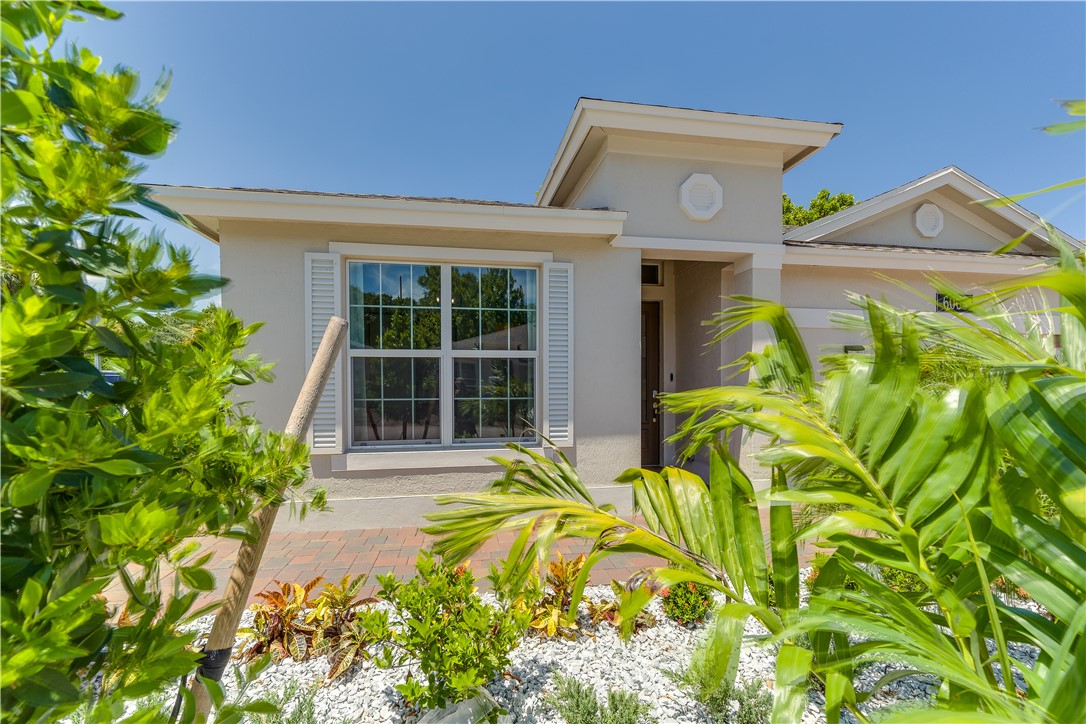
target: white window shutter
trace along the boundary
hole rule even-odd
[[[325,253],[305,253],[305,355],[307,372],[319,346],[331,316],[342,316],[341,271],[341,258],[339,254]],[[336,454],[344,451],[345,435],[344,385],[345,379],[341,353],[328,380],[314,415],[308,438],[312,454]]]
[[[573,403],[574,383],[573,343],[574,339],[573,310],[574,299],[573,276],[573,263],[548,262],[543,265],[542,290],[542,315],[541,324],[543,332],[542,382],[543,401],[542,432],[556,445],[562,447],[572,446],[574,413]]]

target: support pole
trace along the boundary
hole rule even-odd
[[[277,514],[277,506],[268,503],[255,514],[257,533],[256,542],[242,541],[235,564],[223,595],[223,603],[218,612],[204,648],[205,657],[197,672],[199,676],[219,681],[229,661],[241,616],[245,608]],[[316,408],[336,361],[340,349],[347,334],[348,324],[343,318],[332,316],[330,320],[298,396],[284,432],[286,437],[303,442],[311,424]],[[210,710],[210,701],[205,687],[194,677],[192,689],[194,697],[197,721],[204,721]]]

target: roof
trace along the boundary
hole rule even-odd
[[[512,207],[535,208],[534,204],[494,200],[481,200],[452,197],[433,197],[398,195],[368,194],[336,192],[309,191],[286,189],[251,187],[221,187],[189,185],[151,184],[154,189],[201,189],[211,191],[230,191],[284,194],[341,198],[393,200],[402,201],[433,202]]]
[[[944,255],[987,258],[996,257],[1012,257],[1031,258],[1040,260],[1047,258],[1042,254],[1013,251],[1002,254],[994,254],[986,251],[928,247],[906,246],[883,244],[866,244],[823,242],[784,241],[786,247],[835,249],[847,251],[893,251],[940,256]]]
[[[966,197],[970,210],[984,214],[993,221],[1007,228],[1017,229],[1016,233],[1003,232],[1012,238],[1027,232],[1043,242],[1048,240],[1042,219],[1014,202],[998,207],[983,206],[982,202],[1004,198],[1004,196],[958,167],[952,165],[943,168],[811,223],[786,231],[783,236],[785,241],[830,241],[851,227],[855,227],[889,211],[898,209],[906,204],[927,194],[945,188],[950,188]],[[1071,235],[1056,229],[1064,238],[1071,241]]]
[[[665,106],[595,99],[582,97],[578,101],[541,186],[537,205],[563,205],[578,180],[599,153],[605,138],[620,136],[642,139],[651,138],[666,141],[680,141],[770,149],[781,152],[783,157],[783,170],[787,170],[824,146],[842,130],[842,124],[818,122]]]
[[[221,220],[240,220],[373,225],[586,236],[618,237],[627,214],[621,211],[546,207],[518,203],[447,198],[316,192],[276,189],[167,185],[148,185],[152,198],[185,217],[204,236],[218,244]]]

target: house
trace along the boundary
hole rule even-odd
[[[222,302],[246,320],[267,323],[253,339],[254,350],[276,365],[277,382],[252,391],[255,414],[273,428],[283,426],[328,317],[341,314],[350,321],[350,340],[321,401],[312,432],[313,473],[337,497],[373,497],[470,491],[492,478],[496,468],[485,459],[510,439],[537,446],[537,429],[565,451],[591,485],[607,485],[627,466],[671,464],[676,453],[666,441],[676,421],[654,409],[654,393],[718,385],[731,374],[720,368],[767,342],[762,329],[749,329],[709,348],[704,324],[732,293],[779,300],[791,309],[812,352],[836,351],[860,341],[830,325],[831,312],[847,309],[845,289],[915,306],[917,300],[875,272],[930,292],[925,273],[938,272],[965,289],[1023,273],[1045,253],[1045,233],[1035,216],[1014,204],[993,209],[974,203],[1000,195],[958,168],[947,167],[814,223],[781,232],[782,174],[832,142],[842,125],[597,100],[579,100],[534,204],[256,189],[156,186],[153,194],[220,246],[222,274],[231,279]],[[993,257],[989,252],[1024,234],[1027,239],[1015,252]]]

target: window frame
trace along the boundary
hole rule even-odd
[[[344,254],[342,258],[343,300],[349,325],[351,318],[350,290],[351,264],[408,264],[440,267],[440,344],[437,350],[353,348],[350,343],[350,326],[346,345],[345,394],[347,430],[344,445],[346,451],[352,453],[447,451],[479,449],[496,449],[511,441],[530,446],[538,445],[543,396],[543,346],[545,336],[543,326],[543,259],[527,261],[473,257],[465,259],[462,254],[391,256],[383,254]],[[355,408],[353,358],[435,358],[439,360],[438,400],[441,440],[385,441],[359,442],[355,440]],[[535,330],[535,350],[505,350],[457,349],[453,347],[452,269],[456,266],[532,270],[536,273]],[[530,437],[486,438],[455,438],[454,358],[493,359],[533,359],[533,405],[535,434]]]

